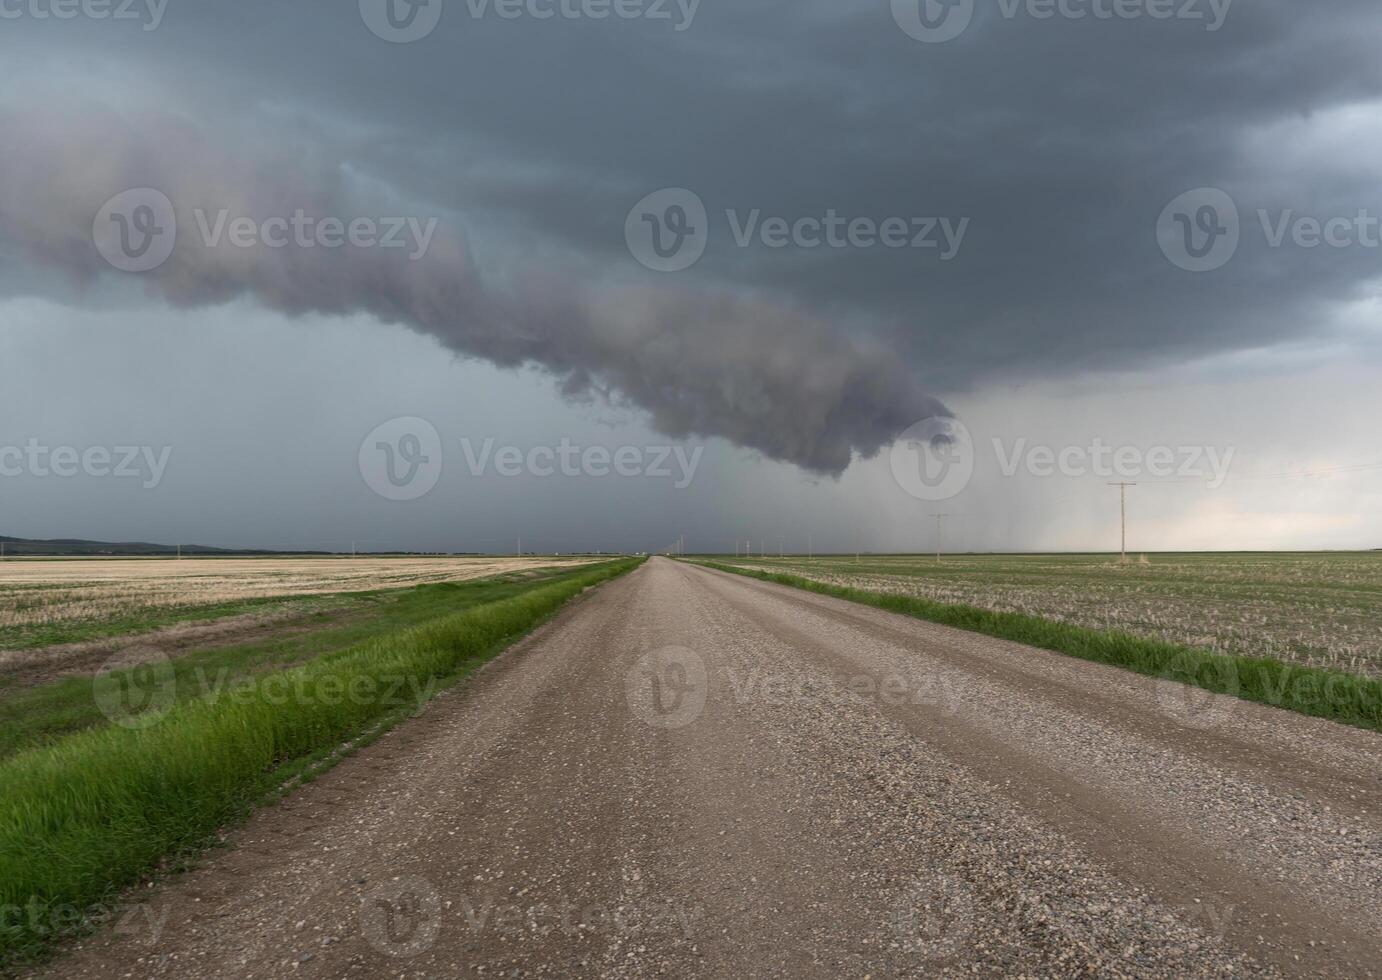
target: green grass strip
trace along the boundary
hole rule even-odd
[[[73,676],[28,688],[0,689],[0,760],[24,750],[51,743],[77,731],[108,726],[110,719],[99,700],[104,688],[122,685],[136,690],[156,687],[165,702],[196,699],[255,674],[286,670],[374,639],[387,637],[470,608],[529,592],[536,586],[588,574],[590,566],[562,570],[540,569],[531,577],[519,581],[513,572],[487,578],[425,584],[394,590],[359,593],[327,610],[286,617],[267,625],[266,634],[245,642],[218,644],[214,642],[133,668],[102,671],[102,684],[94,685],[90,676]]]
[[[0,762],[0,962],[38,952],[119,890],[157,867],[161,860],[205,845],[218,829],[240,818],[275,789],[292,764],[332,751],[377,726],[417,711],[439,682],[452,680],[512,644],[585,589],[632,570],[641,560],[620,560],[556,583],[538,583],[525,594],[477,607],[319,658],[299,668],[255,677],[211,696],[128,716],[128,724],[75,734]]]
[[[698,561],[705,567],[814,592],[945,625],[1195,686],[1214,692],[1371,730],[1382,731],[1382,681],[1341,672],[1266,658],[1231,656],[1121,632],[1097,630],[1018,613],[992,611],[961,604],[947,604],[923,598],[870,591],[823,583],[795,575],[749,569],[711,561]]]

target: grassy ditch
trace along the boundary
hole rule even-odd
[[[1327,669],[1284,662],[1275,659],[1225,655],[1112,630],[1096,630],[1020,613],[990,611],[967,605],[943,603],[924,598],[863,590],[820,582],[794,575],[749,569],[711,561],[699,561],[702,566],[835,597],[932,622],[1048,650],[1301,713],[1382,732],[1382,681]]]
[[[407,588],[344,596],[332,607],[277,621],[267,628],[267,635],[246,641],[210,645],[102,676],[102,684],[145,690],[157,685],[162,696],[180,701],[202,697],[257,674],[282,670],[479,605],[523,594],[542,582],[559,582],[588,572],[588,568],[562,570],[538,569],[536,575],[509,573],[490,578],[420,585]],[[110,724],[100,700],[101,689],[87,676],[74,676],[25,689],[0,689],[0,759],[78,731]]]
[[[242,817],[304,762],[417,710],[436,689],[459,678],[528,633],[584,589],[630,571],[640,561],[620,559],[555,581],[534,583],[524,592],[332,653],[293,669],[255,676],[203,698],[178,701],[157,690],[107,689],[107,706],[140,705],[111,727],[70,735],[45,746],[21,752],[0,763],[0,963],[37,953],[65,933],[78,930],[89,912],[168,858],[206,844],[217,829]]]

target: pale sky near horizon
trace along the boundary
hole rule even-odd
[[[684,533],[689,549],[725,551],[746,537],[773,550],[928,550],[943,512],[947,547],[987,551],[1116,549],[1119,481],[1128,481],[1130,550],[1382,548],[1382,312],[1377,293],[1382,261],[1382,67],[1374,53],[1382,7],[1346,0],[1307,10],[1286,0],[1193,3],[1203,19],[1154,18],[1155,0],[1113,17],[1042,17],[1040,3],[959,0],[948,18],[937,1],[624,3],[617,17],[590,0],[512,4],[370,0],[340,4],[138,0],[120,17],[55,19],[46,0],[23,0],[0,20],[0,358],[0,534],[298,549],[513,550],[660,550]],[[936,30],[907,14],[920,2]]]

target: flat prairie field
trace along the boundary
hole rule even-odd
[[[381,557],[185,558],[10,559],[0,562],[0,651],[23,649],[157,627],[190,619],[205,620],[256,610],[278,601],[405,588],[430,583],[453,582],[546,569],[575,567],[596,560],[592,558],[514,557],[464,557]]]
[[[720,558],[723,563],[790,574],[838,586],[906,595],[1003,612],[1016,612],[1094,629],[1115,630],[1226,654],[1263,657],[1382,678],[1382,552],[1353,553],[1185,554],[1131,555],[1128,564],[1107,555],[946,555],[939,563],[934,556],[863,556]]]

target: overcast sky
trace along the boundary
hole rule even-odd
[[[510,550],[663,549],[682,533],[691,549],[926,550],[944,513],[946,546],[984,551],[1117,548],[1119,481],[1129,482],[1129,549],[1382,548],[1382,306],[1376,293],[1382,270],[1382,7],[1368,0],[783,0],[353,0],[346,2],[0,0],[0,534],[319,549]]]

